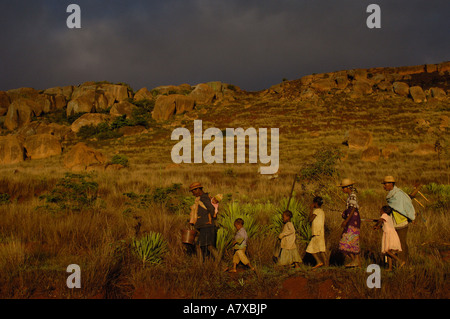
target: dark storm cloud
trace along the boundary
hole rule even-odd
[[[410,65],[441,62],[449,59],[450,41],[450,5],[449,1],[376,1],[382,8],[382,29],[373,30],[366,28],[367,6],[375,1],[335,1],[266,0],[250,1],[176,0],[154,1],[54,1],[34,0],[30,1],[3,1],[0,5],[0,36],[2,43],[0,50],[0,90],[28,86],[40,89],[71,84],[76,85],[86,81],[127,82],[136,90],[142,87],[152,88],[159,85],[187,83],[192,84],[217,80],[234,84],[248,90],[260,90],[280,82],[284,78],[295,79],[307,74],[368,67]],[[78,3],[82,10],[82,30],[69,30],[66,26],[66,8],[71,3]]]

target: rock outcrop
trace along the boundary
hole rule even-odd
[[[372,143],[373,137],[371,133],[370,132],[366,132],[359,130],[351,130],[350,132],[349,130],[348,138],[347,142],[350,149],[365,149]]]
[[[96,95],[94,91],[88,91],[88,92],[73,99],[68,103],[66,112],[68,117],[75,114],[78,113],[89,113],[95,109],[95,108],[94,104],[98,101],[96,99]]]
[[[420,103],[425,102],[427,101],[426,96],[424,92],[420,86],[414,86],[410,88],[410,94],[415,103]]]
[[[274,99],[280,101],[306,101],[317,106],[324,105],[331,96],[336,95],[349,100],[370,97],[377,101],[386,101],[393,98],[410,99],[417,103],[439,103],[449,101],[450,61],[437,64],[428,64],[415,66],[357,69],[307,75],[292,81],[286,81],[259,92],[245,92],[235,86],[217,81],[202,83],[192,86],[188,84],[160,86],[150,90],[142,87],[133,97],[133,91],[128,85],[103,82],[87,82],[77,86],[52,87],[42,91],[31,88],[21,88],[0,92],[0,124],[10,131],[16,131],[30,123],[33,118],[60,111],[65,109],[67,117],[80,113],[106,113],[108,110],[113,117],[125,115],[130,118],[134,108],[130,102],[146,100],[145,108],[149,109],[154,106],[152,117],[159,121],[168,120],[177,114],[191,111],[197,106],[223,105],[241,103],[244,108],[253,106],[248,100],[252,97],[264,98],[264,103]]]
[[[416,148],[412,153],[413,155],[426,156],[424,155],[436,154],[435,146],[430,144],[426,144],[426,143],[424,144],[419,144]]]
[[[131,97],[128,87],[124,85],[106,84],[98,84],[94,82],[88,82],[74,88],[70,101],[67,106],[67,116],[69,116],[78,113],[85,113],[102,111],[110,107],[115,103],[124,101]]]
[[[361,158],[363,161],[372,162],[377,161],[380,157],[380,151],[378,147],[374,146],[369,146],[368,148],[364,150],[361,154]]]
[[[156,100],[154,109],[152,113],[152,118],[158,121],[167,120],[174,114],[181,114],[185,112],[189,111],[193,109],[195,104],[195,100],[191,96],[187,96],[179,94],[174,94],[170,95],[160,95]]]
[[[0,165],[11,164],[16,164],[24,161],[25,157],[25,150],[23,144],[23,139],[17,136],[13,135],[6,136],[0,136]]]
[[[69,169],[74,170],[86,170],[89,166],[101,164],[105,164],[107,160],[105,156],[100,152],[88,146],[84,143],[80,142],[73,147],[65,154],[63,162],[64,166]]]
[[[395,93],[401,96],[405,96],[405,97],[409,95],[410,89],[408,84],[403,82],[394,82],[393,85],[393,89]]]
[[[23,126],[27,124],[31,121],[32,117],[36,115],[35,112],[39,113],[39,106],[34,100],[26,98],[17,99],[9,105],[8,112],[7,112],[4,124],[7,129],[12,131]]]
[[[215,97],[215,93],[212,87],[206,84],[202,83],[198,84],[195,88],[189,95],[195,102],[196,105],[202,105],[211,104],[213,101]]]
[[[12,102],[17,101],[15,100],[26,98],[30,99],[34,99],[39,95],[39,91],[33,88],[24,87],[22,88],[8,90],[7,93],[11,101]]]
[[[68,135],[71,130],[70,126],[63,125],[55,123],[43,124],[45,123],[40,123],[40,124],[36,129],[36,134],[49,134],[56,137],[59,140],[63,140]]]
[[[55,96],[62,95],[66,100],[70,100],[72,97],[72,95],[74,88],[73,86],[66,86],[64,87],[55,87],[46,89],[43,93],[49,95]]]
[[[6,114],[10,104],[11,104],[10,98],[9,97],[7,93],[3,91],[0,91],[0,116],[2,116]]]
[[[122,102],[115,103],[110,110],[110,115],[113,117],[117,117],[121,116],[126,115],[127,118],[131,118],[134,110],[136,109],[136,106],[131,103],[126,101],[122,101]]]
[[[289,81],[285,81],[266,90],[259,92],[260,96],[278,99],[295,100],[303,101],[308,100],[316,102],[330,94],[342,94],[352,99],[362,98],[368,95],[377,94],[383,94],[379,99],[389,99],[396,96],[413,99],[416,103],[425,103],[432,97],[439,101],[448,100],[448,86],[450,75],[448,70],[450,62],[443,63],[393,68],[377,68],[346,70],[328,73],[306,75],[297,80]]]
[[[49,134],[39,134],[35,135],[32,135],[26,138],[24,146],[26,150],[27,157],[33,160],[38,159],[46,158],[57,155],[60,155],[62,151],[62,147],[60,141],[56,136]]]
[[[71,126],[71,130],[76,133],[79,132],[80,128],[84,126],[91,125],[98,125],[103,122],[110,120],[110,116],[106,114],[98,113],[88,113],[83,115],[75,121],[73,122]]]
[[[440,88],[436,87],[432,87],[431,89],[430,87],[430,91],[431,97],[432,97],[438,100],[444,100],[446,98],[446,94],[444,90]]]
[[[134,100],[137,101],[145,100],[149,100],[153,99],[153,94],[146,88],[142,88],[136,92],[134,96]]]
[[[399,149],[397,145],[393,144],[388,144],[382,149],[381,153],[384,158],[390,158],[395,154],[399,152]]]

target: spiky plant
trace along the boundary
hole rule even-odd
[[[132,239],[132,245],[135,254],[139,259],[144,267],[147,263],[153,264],[160,264],[162,260],[163,256],[168,250],[168,245],[161,233],[151,232],[139,239],[135,238]]]

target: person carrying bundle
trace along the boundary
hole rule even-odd
[[[407,240],[408,224],[415,220],[415,210],[411,200],[417,193],[420,190],[417,188],[409,195],[395,185],[396,182],[393,176],[385,176],[382,182],[384,190],[388,192],[386,198],[387,203],[392,209],[392,216],[394,227],[400,239],[402,250],[399,255],[400,258],[408,264],[409,254]]]
[[[203,260],[210,255],[212,251],[215,256],[215,238],[214,227],[212,220],[215,212],[215,208],[212,204],[208,193],[203,192],[203,186],[198,182],[190,184],[189,189],[196,198],[194,205],[191,206],[190,223],[199,232],[198,243],[200,247]]]

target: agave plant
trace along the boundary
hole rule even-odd
[[[163,255],[168,251],[168,246],[161,233],[151,232],[139,239],[135,238],[132,239],[132,246],[136,255],[144,266],[148,263],[153,264],[157,264],[161,263]]]
[[[218,253],[220,257],[221,258],[226,250],[230,248],[233,237],[233,233],[232,232],[225,228],[222,227],[218,229],[216,239],[216,247],[218,251]]]

